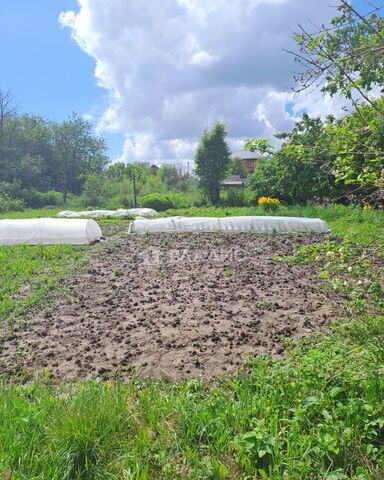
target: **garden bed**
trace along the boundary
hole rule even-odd
[[[159,234],[139,236],[127,236],[112,232],[108,242],[91,254],[87,271],[66,279],[67,296],[30,318],[26,327],[3,337],[0,373],[33,373],[37,370],[46,369],[56,378],[77,379],[92,376],[111,377],[118,371],[125,377],[139,366],[142,375],[149,376],[165,374],[175,378],[203,375],[209,377],[237,369],[249,355],[268,353],[275,357],[284,357],[286,340],[304,336],[325,327],[334,316],[335,298],[320,290],[318,274],[312,265],[295,266],[276,260],[276,255],[290,255],[299,244],[324,241],[324,235],[294,235],[286,236],[246,234]]]

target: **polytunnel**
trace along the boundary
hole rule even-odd
[[[27,244],[31,245],[44,244],[88,244],[99,240],[102,236],[102,232],[99,226],[94,220],[80,219],[67,219],[39,218],[41,219],[0,220],[0,245],[10,245]]]
[[[171,232],[217,232],[221,231],[230,232],[282,233],[327,233],[329,230],[328,224],[320,219],[316,218],[286,217],[266,216],[244,216],[240,217],[208,218],[198,217],[172,217],[157,219],[137,219],[130,224],[129,233]]]
[[[68,210],[66,211],[62,211],[57,214],[57,217],[62,218],[78,218],[85,217],[89,218],[112,217],[121,217],[131,215],[148,217],[152,217],[158,214],[156,210],[149,208],[133,208],[129,209],[107,210],[72,211]]]

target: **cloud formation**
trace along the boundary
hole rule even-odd
[[[304,109],[312,113],[335,113],[336,104],[320,95],[296,98],[289,91],[295,66],[293,58],[282,50],[291,43],[292,30],[297,24],[311,18],[319,24],[328,21],[332,13],[327,3],[314,0],[183,0],[79,0],[79,12],[63,12],[60,16],[60,24],[71,29],[71,34],[80,47],[96,61],[95,76],[98,84],[108,92],[108,107],[99,122],[98,130],[124,133],[125,142],[120,161],[146,160],[156,162],[192,159],[197,142],[203,129],[220,120],[226,124],[231,144],[234,149],[242,147],[244,138],[255,136],[271,138],[275,132],[291,128],[295,115]]]

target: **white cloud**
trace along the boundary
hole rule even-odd
[[[336,109],[334,101],[319,94],[306,98],[302,95],[296,99],[286,88],[292,85],[292,77],[295,66],[292,58],[282,51],[291,42],[291,29],[307,18],[314,18],[318,23],[327,22],[333,12],[326,3],[315,0],[173,0],[79,0],[79,12],[65,12],[60,15],[61,24],[70,29],[73,37],[80,47],[95,60],[95,75],[97,83],[108,92],[108,107],[100,119],[98,127],[99,131],[121,132],[125,137],[125,144],[120,159],[125,161],[144,160],[160,162],[167,160],[192,159],[198,139],[203,129],[220,119],[226,123],[230,140],[234,147],[241,146],[243,139],[251,136],[272,137],[275,132],[290,128],[296,114],[302,110],[324,114]],[[289,113],[286,107],[288,102],[292,106]]]
[[[200,66],[209,65],[215,61],[214,57],[204,50],[200,50],[192,55],[189,61],[189,64],[194,65]]]

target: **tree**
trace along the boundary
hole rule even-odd
[[[384,203],[384,123],[378,110],[384,109],[384,96],[380,99],[375,100],[376,109],[369,105],[362,105],[359,112],[354,112],[328,126],[328,134],[332,140],[331,147],[335,154],[334,173],[338,181],[351,186],[354,196],[374,204]],[[366,119],[362,124],[361,115]]]
[[[195,172],[198,178],[199,186],[214,206],[218,205],[220,197],[220,181],[224,179],[227,173],[230,161],[230,150],[225,140],[226,136],[226,130],[224,124],[217,122],[211,131],[205,130],[204,131],[197,149],[195,157],[195,163],[196,165]]]
[[[162,164],[159,169],[158,174],[161,180],[168,188],[173,189],[177,187],[181,180],[181,177],[176,167],[176,165],[168,164]]]
[[[143,181],[150,175],[149,166],[145,163],[140,162],[131,163],[126,165],[126,170],[128,178],[132,181],[133,197],[133,208],[136,208],[137,204],[137,197],[140,191],[137,185],[139,181]]]
[[[243,160],[241,157],[235,156],[230,159],[230,163],[229,172],[232,175],[238,175],[242,178],[244,178],[248,175],[248,171],[244,168],[243,164]]]
[[[14,102],[14,99],[12,95],[9,91],[4,91],[0,89],[0,156],[2,152],[3,141],[4,129],[4,125],[5,121],[16,113],[16,106]]]
[[[341,184],[337,186],[334,174],[334,163],[336,155],[330,146],[333,139],[328,132],[329,125],[333,125],[334,121],[333,117],[328,117],[325,124],[319,117],[312,118],[308,114],[303,114],[302,120],[296,123],[291,132],[278,134],[275,136],[283,141],[280,149],[273,151],[269,149],[269,157],[260,160],[257,164],[255,172],[250,181],[250,186],[255,192],[257,196],[275,196],[289,203],[298,203],[303,204],[312,199],[320,200],[326,197],[338,198],[344,195],[346,190]],[[254,142],[257,146],[259,142]]]
[[[310,33],[300,26],[296,39],[300,52],[295,54],[296,60],[304,66],[304,71],[297,77],[299,90],[321,85],[323,91],[332,95],[336,94],[349,98],[355,107],[355,112],[327,127],[333,139],[332,150],[336,154],[335,173],[337,180],[356,187],[354,193],[367,201],[384,201],[383,127],[384,115],[384,102],[371,97],[371,89],[379,87],[384,93],[384,19],[380,14],[382,6],[377,8],[369,0],[364,1],[369,7],[369,13],[360,12],[355,4],[346,0],[339,0],[338,15],[333,18],[330,27],[323,26]]]
[[[105,140],[101,137],[95,137],[92,133],[92,128],[91,123],[73,113],[70,118],[60,124],[55,124],[53,130],[53,145],[57,171],[58,175],[59,187],[63,193],[64,204],[67,200],[67,196],[69,192],[79,194],[87,176],[93,174],[101,174],[108,162],[105,152],[106,148]]]
[[[344,96],[357,105],[356,93],[374,108],[374,104],[369,97],[369,93],[374,86],[378,85],[382,87],[384,83],[384,19],[378,15],[381,7],[373,7],[370,2],[366,0],[367,5],[371,5],[371,11],[367,14],[360,13],[352,3],[346,0],[341,0],[337,9],[339,14],[332,19],[330,27],[323,26],[317,27],[314,33],[308,31],[299,24],[299,32],[294,36],[299,47],[299,52],[292,52],[298,62],[304,67],[304,71],[296,77],[298,84],[298,91],[315,86],[322,86],[322,90],[332,95],[337,94]]]

